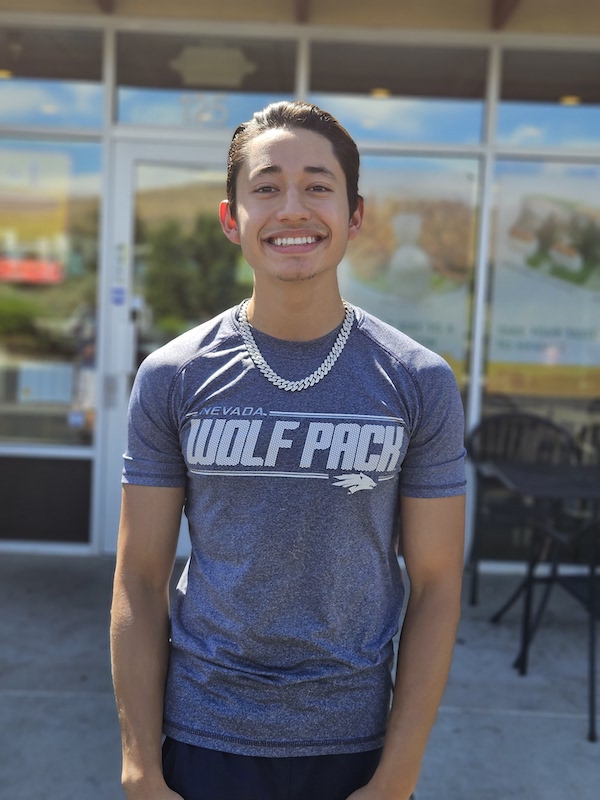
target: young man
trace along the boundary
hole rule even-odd
[[[268,107],[235,132],[228,160],[228,200],[221,204],[220,217],[225,236],[240,246],[255,275],[252,299],[183,335],[149,357],[139,371],[132,394],[112,623],[113,674],[123,734],[123,784],[129,800],[406,800],[415,788],[424,749],[446,682],[458,619],[463,549],[463,411],[453,375],[441,358],[339,297],[336,269],[348,244],[360,231],[364,205],[358,193],[358,152],[350,136],[330,115],[309,104],[283,102]],[[181,578],[169,621],[168,591],[182,506],[189,520],[193,554]],[[404,593],[396,553],[398,517],[410,588],[391,707],[392,639],[396,631]],[[167,734],[161,761],[161,733]]]

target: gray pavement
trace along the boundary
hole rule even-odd
[[[417,800],[566,800],[596,800],[600,795],[600,744],[586,741],[586,623],[582,611],[567,595],[556,589],[531,654],[530,675],[520,678],[511,667],[518,637],[518,614],[515,609],[500,626],[491,626],[486,619],[518,580],[515,576],[483,575],[480,607],[464,609],[449,684],[429,743],[418,788]],[[118,726],[110,679],[108,645],[109,606],[113,565],[112,559],[2,554],[0,564],[0,800],[119,800],[123,797],[119,783],[120,758]]]

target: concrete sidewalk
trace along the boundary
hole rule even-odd
[[[511,667],[518,638],[518,613],[515,609],[499,627],[488,624],[487,617],[515,585],[515,576],[483,576],[480,607],[464,609],[449,685],[427,750],[416,800],[595,800],[600,794],[600,745],[587,742],[586,621],[582,611],[569,597],[557,589],[531,653],[530,675],[522,679]],[[108,644],[109,607],[113,566],[111,559],[9,555],[0,556],[0,800],[120,800],[123,796],[119,783],[120,753],[118,726],[110,678]]]

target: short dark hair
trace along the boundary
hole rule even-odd
[[[262,110],[254,114],[252,119],[239,125],[233,135],[229,151],[227,165],[227,196],[232,216],[235,217],[236,195],[236,183],[238,175],[245,158],[247,145],[255,138],[270,129],[304,129],[320,134],[330,142],[334,153],[345,175],[350,216],[357,210],[359,199],[358,187],[359,167],[359,155],[357,147],[351,136],[333,116],[314,105],[303,101],[280,101],[269,105]]]

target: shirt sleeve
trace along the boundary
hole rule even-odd
[[[150,355],[142,364],[136,376],[129,403],[127,449],[124,455],[124,464],[122,478],[122,483],[164,487],[184,487],[186,480],[186,467],[181,448],[176,421],[170,409],[170,394],[176,371],[171,365],[161,363],[160,356],[155,353]]]
[[[421,498],[434,498],[458,495],[466,493],[464,431],[464,412],[461,397],[452,371],[444,360],[438,357],[418,372],[421,401],[421,412],[415,428],[411,434],[409,445],[402,467],[400,479],[400,495]]]

